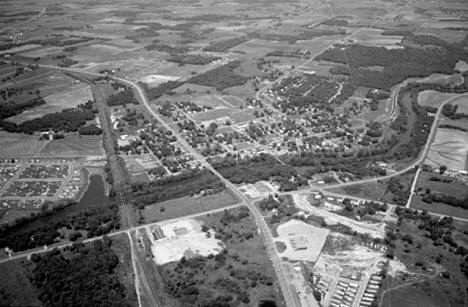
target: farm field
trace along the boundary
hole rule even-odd
[[[156,222],[198,213],[221,208],[236,204],[238,201],[232,194],[227,191],[224,191],[219,193],[209,195],[196,198],[189,196],[162,202],[146,206],[141,212],[145,223]]]
[[[41,141],[38,137],[33,135],[19,134],[9,133],[4,131],[0,131],[0,141],[2,145],[0,148],[0,158],[19,158],[35,156],[45,148],[49,142],[47,141]]]
[[[102,143],[102,137],[98,136],[85,136],[71,135],[67,135],[64,139],[53,140],[48,143],[37,155],[41,157],[77,157],[96,156],[100,156],[104,155],[104,151]]]
[[[427,107],[438,108],[441,104],[447,100],[459,95],[460,94],[448,93],[444,93],[432,90],[427,90],[420,92],[418,96],[418,101],[419,105]]]
[[[70,89],[65,92],[54,94],[44,97],[46,104],[35,107],[31,109],[25,111],[20,114],[13,117],[8,118],[7,121],[13,122],[17,124],[37,118],[41,117],[47,114],[52,113],[59,112],[65,109],[77,107],[79,104],[83,104],[90,100],[93,100],[92,94],[89,86],[80,84],[70,88]]]
[[[425,163],[435,167],[443,165],[447,166],[448,169],[453,170],[468,170],[468,133],[454,129],[438,128],[433,142],[428,153]]]
[[[0,15],[0,243],[17,252],[54,245],[65,248],[33,255],[0,268],[0,306],[109,305],[136,307],[284,307],[288,306],[319,307],[468,307],[466,283],[468,271],[468,224],[460,222],[468,217],[468,117],[468,96],[454,97],[468,94],[468,9],[463,0],[413,1],[172,0],[168,1],[58,1],[47,3],[8,0]],[[259,212],[251,211],[236,195],[242,193]],[[446,101],[440,120],[434,124],[434,110]],[[410,208],[406,208],[416,172],[418,176]],[[0,255],[4,262],[9,260],[7,248]],[[454,218],[438,218],[435,212]],[[81,304],[63,303],[79,299]]]
[[[383,30],[374,28],[371,28],[361,31],[357,34],[351,35],[350,39],[355,43],[358,43],[363,45],[376,46],[390,48],[403,48],[399,44],[401,43],[403,36],[395,35],[382,35]]]

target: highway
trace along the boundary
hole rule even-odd
[[[152,109],[144,92],[136,83],[120,78],[114,78],[130,86],[138,93],[140,99],[139,100],[147,109],[150,114],[165,128],[173,133],[177,138],[182,147],[189,153],[202,165],[218,177],[225,185],[229,189],[241,200],[241,203],[247,206],[251,212],[260,231],[263,234],[266,250],[272,261],[275,272],[287,306],[296,306],[296,302],[290,287],[276,249],[272,234],[268,226],[260,212],[253,202],[249,199],[233,184],[225,178],[207,162],[205,158],[190,146],[180,134],[168,124],[164,120],[161,116]]]
[[[194,150],[184,139],[180,134],[165,122],[152,108],[145,93],[138,84],[120,77],[110,76],[112,78],[130,86],[134,89],[141,104],[145,106],[149,113],[165,128],[171,131],[177,137],[179,142],[185,150],[193,156],[198,162],[216,175],[241,201],[240,205],[246,205],[251,212],[260,230],[263,235],[267,252],[272,261],[279,284],[284,296],[287,306],[297,306],[293,292],[290,286],[278,255],[276,249],[271,232],[259,210],[255,206],[252,200],[248,199],[238,188],[226,179],[209,164],[204,157]],[[435,116],[427,141],[423,150],[417,159],[411,164],[403,169],[391,174],[384,176],[365,179],[346,183],[342,183],[323,187],[312,187],[309,190],[318,190],[327,195],[335,195],[340,197],[357,198],[342,194],[325,191],[325,189],[336,188],[361,183],[368,183],[391,178],[402,174],[412,169],[423,162],[430,147],[430,144],[435,134],[437,123],[441,113],[442,107],[453,99],[468,94],[461,94],[444,101],[439,108]],[[105,76],[104,75],[74,68],[69,68],[46,65],[39,65],[40,67],[68,72],[77,73],[99,77]],[[24,253],[20,253],[10,258],[0,260],[0,263],[14,259],[29,256],[34,253],[46,252],[44,250],[40,249]],[[139,226],[124,230],[118,231],[108,235],[113,236],[135,230],[146,226]],[[102,238],[100,237],[86,239],[84,242],[89,242]],[[261,92],[266,90],[272,83],[261,90],[256,94],[258,98]],[[296,70],[313,60],[313,58],[295,69]],[[303,193],[308,190],[300,190],[291,193]],[[463,219],[454,217],[454,219],[468,222],[468,219]],[[61,248],[72,244],[64,244],[56,246]],[[287,77],[288,73],[276,81]],[[444,216],[436,213],[430,213],[437,216]],[[211,212],[207,212],[198,215],[203,215]],[[323,50],[328,49],[330,46]],[[354,32],[355,33],[362,28]],[[362,199],[363,201],[368,199]]]

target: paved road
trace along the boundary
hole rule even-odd
[[[287,78],[293,74],[293,73],[297,72],[308,65],[310,63],[314,61],[316,56],[317,56],[324,52],[328,49],[335,45],[336,42],[333,42],[311,56],[310,59],[301,64],[280,77],[269,84],[265,86],[256,93],[256,99],[260,101],[260,96],[262,95],[270,88],[275,84]],[[371,27],[378,22],[378,20],[371,24],[372,25],[362,27],[357,29],[349,34],[341,38],[343,39],[340,40],[344,41],[349,37],[356,34],[365,29],[369,27]],[[321,22],[323,21],[318,21],[317,24]]]
[[[316,188],[321,189],[325,188],[327,189],[336,188],[358,184],[362,184],[376,182],[374,181],[389,179],[393,177],[401,175],[413,169],[423,163],[429,150],[437,128],[437,124],[442,111],[443,106],[448,103],[457,98],[463,96],[468,96],[468,94],[464,93],[453,97],[445,101],[440,105],[436,114],[435,115],[433,123],[425,145],[423,149],[420,153],[417,159],[409,165],[401,170],[395,172],[384,176],[370,178],[359,180],[343,183],[328,185],[322,188]]]
[[[258,226],[264,237],[266,249],[272,261],[281,289],[283,292],[287,306],[296,306],[295,300],[279,258],[275,247],[272,235],[269,228],[258,209],[254,206],[253,202],[249,199],[230,182],[226,179],[209,164],[204,157],[194,150],[179,134],[179,133],[170,126],[152,109],[144,92],[136,83],[119,77],[111,76],[112,78],[130,86],[134,89],[140,102],[147,108],[149,113],[165,128],[172,131],[186,151],[192,154],[194,158],[220,178],[221,181],[225,183],[226,187],[233,191],[245,205],[249,208],[255,219]],[[422,152],[418,158],[412,164],[401,170],[389,175],[333,185],[311,189],[316,189],[325,193],[324,189],[334,188],[363,183],[369,183],[394,177],[402,174],[412,169],[423,162],[430,146],[431,141],[435,134],[438,119],[439,119],[443,105],[458,97],[463,96],[468,94],[460,94],[444,102],[439,108],[435,116],[428,139]],[[73,68],[65,68],[47,65],[39,65],[40,67],[70,72],[80,73],[89,75],[102,77],[103,75]],[[350,196],[337,193],[325,192],[331,196],[333,194],[350,198]],[[275,81],[276,82],[287,77],[288,73]],[[258,96],[261,91],[265,91],[272,83],[259,91]],[[468,223],[468,219],[454,218]],[[445,216],[437,213],[430,213],[437,216]],[[307,65],[310,60],[298,67]],[[354,32],[358,33],[362,28]],[[0,263],[6,261],[1,259]],[[328,49],[330,46],[323,50]],[[89,240],[95,240],[95,238]],[[33,252],[27,253],[32,254]]]
[[[203,212],[189,215],[167,220],[156,222],[146,224],[132,227],[128,229],[124,229],[115,231],[108,234],[105,236],[112,237],[117,236],[122,234],[126,234],[135,231],[156,225],[164,225],[170,223],[176,222],[187,219],[195,218],[228,210],[240,207],[245,204],[239,203],[237,204],[221,208],[219,208]],[[0,259],[0,264],[8,261],[22,258],[29,257],[34,254],[39,254],[44,253],[50,251],[55,248],[61,249],[71,245],[74,243],[60,243],[47,247],[47,249],[43,248],[38,248],[31,250],[16,253],[12,256],[4,259]],[[86,239],[79,242],[87,243],[102,239],[105,235]]]
[[[268,226],[260,212],[253,202],[244,195],[238,188],[225,178],[207,162],[205,158],[190,146],[180,134],[168,124],[164,120],[161,116],[152,109],[144,92],[136,83],[120,78],[116,78],[117,80],[130,86],[138,93],[140,102],[144,105],[153,117],[165,128],[173,133],[177,138],[182,147],[189,153],[202,165],[218,177],[225,185],[228,188],[249,208],[264,238],[266,250],[271,259],[282,291],[286,302],[286,306],[296,306],[294,295],[291,290],[280,260],[276,250],[272,234]]]
[[[177,131],[164,121],[162,117],[152,109],[144,91],[139,85],[126,79],[115,76],[109,76],[114,79],[126,84],[134,89],[137,94],[137,98],[147,109],[150,114],[165,128],[173,133],[177,137],[179,142],[186,151],[191,154],[198,162],[216,175],[250,210],[264,238],[266,250],[272,261],[275,272],[287,306],[293,307],[296,306],[295,300],[284,271],[275,246],[271,232],[268,226],[260,212],[250,200],[234,185],[226,179],[209,164],[204,157],[194,150]],[[63,71],[67,72],[84,74],[99,77],[104,75],[97,73],[89,72],[80,69],[64,67],[59,67],[48,65],[38,65],[39,67]]]

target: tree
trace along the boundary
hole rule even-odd
[[[439,172],[441,175],[444,174],[447,169],[447,166],[443,165],[441,165],[439,169]]]

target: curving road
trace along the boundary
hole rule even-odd
[[[162,126],[171,131],[177,137],[179,142],[185,150],[191,154],[198,162],[216,175],[242,202],[235,206],[245,205],[249,208],[264,238],[266,250],[271,259],[287,306],[297,306],[296,300],[288,281],[277,252],[270,229],[252,200],[248,199],[238,188],[225,178],[208,163],[205,158],[193,149],[178,132],[168,124],[152,109],[144,91],[139,85],[132,81],[122,78],[114,76],[110,77],[132,87],[138,95],[138,100],[146,107],[148,111]],[[326,192],[325,189],[340,187],[362,183],[368,183],[391,178],[402,174],[412,169],[423,162],[429,149],[437,127],[437,123],[444,105],[456,98],[468,94],[461,94],[444,101],[440,106],[435,116],[433,124],[426,143],[423,150],[417,159],[411,164],[405,168],[389,175],[371,178],[350,182],[309,189],[310,190],[319,190],[326,194],[354,198],[347,195],[336,193]],[[98,73],[89,72],[81,69],[60,67],[45,65],[37,65],[45,68],[83,74],[100,77],[105,76]],[[19,254],[7,259],[0,260],[0,263],[16,258],[24,257],[36,253],[44,251],[35,251]],[[113,236],[143,227],[147,225],[114,232],[108,236]],[[271,86],[274,82],[262,89],[257,93],[257,97]],[[101,238],[100,236],[83,241],[90,242]],[[275,81],[276,82],[285,78],[293,72],[294,70]],[[295,70],[306,65],[312,60],[304,63]],[[66,244],[58,246],[61,247],[67,246],[71,244]],[[304,192],[307,190],[296,191],[297,193]],[[210,212],[206,212],[198,215],[203,215]],[[363,29],[362,28],[354,32],[355,33]],[[328,49],[331,45],[324,49]],[[438,214],[433,215],[444,216]]]

